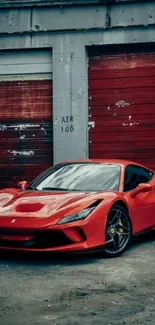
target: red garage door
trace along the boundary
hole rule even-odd
[[[27,80],[5,81],[0,81],[0,188],[17,185],[18,180],[26,180],[30,181],[46,168],[52,165],[53,153],[53,142],[52,119],[52,84],[51,80],[39,80]]]
[[[145,164],[151,168],[155,168],[155,53],[112,53],[103,55],[90,57],[89,64],[89,120],[90,124],[89,133],[89,150],[90,158],[121,158],[133,160]]]

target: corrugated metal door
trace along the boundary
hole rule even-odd
[[[30,181],[46,168],[53,164],[53,142],[52,109],[52,60],[51,53],[43,51],[26,52],[0,53],[0,188],[11,186],[16,186],[19,180],[26,180]]]
[[[133,160],[145,164],[151,168],[155,168],[155,53],[140,53],[123,53],[113,54],[111,53],[100,56],[90,57],[89,62],[89,152],[90,158],[121,158]]]

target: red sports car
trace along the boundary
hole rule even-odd
[[[76,252],[99,250],[108,256],[115,257],[123,253],[128,246],[131,236],[146,231],[155,230],[155,176],[153,171],[138,164],[131,162],[120,160],[86,160],[78,161],[62,162],[47,170],[43,173],[30,184],[22,183],[22,189],[5,189],[0,191],[0,249],[31,251]]]

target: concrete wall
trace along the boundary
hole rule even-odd
[[[52,52],[50,51],[40,49],[42,50],[34,49],[36,50],[16,51],[0,51],[0,78],[1,80],[1,76],[11,76],[9,77],[14,76],[14,80],[17,73],[19,77],[19,75],[23,75],[27,74],[29,75],[33,74],[50,75],[50,79],[52,76]]]
[[[54,118],[54,162],[62,160],[88,157],[88,81],[87,68],[88,62],[87,47],[94,45],[105,45],[145,43],[147,44],[155,42],[154,24],[155,20],[155,2],[149,1],[140,1],[120,2],[112,1],[110,5],[104,4],[97,5],[56,7],[49,6],[39,7],[35,6],[12,8],[4,8],[0,10],[0,50],[23,49],[40,49],[49,48],[53,54],[53,96]]]

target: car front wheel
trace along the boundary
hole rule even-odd
[[[107,219],[105,231],[105,238],[106,242],[103,254],[109,257],[116,257],[122,254],[126,249],[129,243],[131,236],[132,231],[131,228],[131,223],[127,210],[125,209],[121,206],[117,204],[115,204],[110,210]]]

